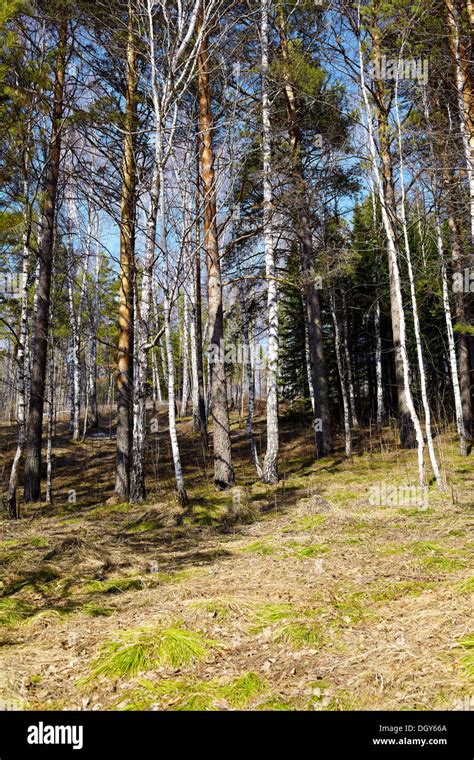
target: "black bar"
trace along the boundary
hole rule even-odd
[[[280,756],[286,748],[295,757],[302,751],[310,758],[322,757],[323,751],[338,757],[366,757],[449,758],[453,760],[472,760],[474,752],[472,713],[468,712],[244,712],[210,712],[206,713],[178,712],[12,712],[0,712],[0,760],[21,760],[25,758],[101,758],[121,760],[175,756],[180,759],[187,756],[224,757],[230,753],[242,753],[242,760],[248,756],[268,757],[276,750]],[[48,743],[50,739],[61,743]]]

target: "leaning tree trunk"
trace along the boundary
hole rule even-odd
[[[403,345],[405,322],[403,308],[398,292],[398,241],[395,233],[396,223],[396,202],[393,179],[392,157],[390,151],[388,113],[383,82],[381,79],[375,79],[375,96],[377,112],[381,179],[379,190],[385,232],[387,237],[391,311],[395,366],[398,400],[398,411],[400,426],[400,441],[402,448],[413,448],[416,444],[416,434],[413,416],[410,409],[411,403],[411,394],[407,385],[405,366],[405,349]],[[379,38],[376,30],[372,29],[373,46],[375,63],[380,67],[381,55]],[[372,119],[364,78],[363,89],[364,100],[367,100],[366,107],[368,120]]]
[[[408,431],[413,429],[417,446],[419,479],[420,485],[424,487],[424,441],[420,423],[414,404],[410,386],[410,370],[406,339],[406,329],[398,259],[397,240],[394,225],[396,219],[395,212],[391,157],[388,151],[388,136],[386,132],[388,125],[386,112],[382,113],[383,99],[383,91],[378,94],[380,150],[382,167],[379,168],[372,123],[372,110],[370,106],[365,79],[362,46],[359,38],[359,56],[361,93],[366,111],[371,165],[382,213],[382,218],[387,240],[392,319],[392,328],[394,340],[399,408],[399,414],[401,418],[401,444],[407,446]]]
[[[399,170],[401,194],[400,202],[403,237],[410,288],[413,321],[420,382],[421,395],[425,419],[425,430],[428,450],[434,475],[439,489],[444,490],[445,486],[441,475],[436,457],[431,427],[431,414],[428,396],[420,326],[417,303],[415,282],[411,258],[411,253],[405,207],[406,198],[405,191],[403,153],[401,124],[398,103],[398,79],[395,90],[395,108],[398,140],[399,162]]]
[[[50,151],[46,171],[46,178],[41,225],[42,231],[41,246],[39,250],[38,305],[34,326],[34,356],[32,370],[30,403],[29,407],[27,445],[24,478],[24,501],[29,502],[40,501],[41,489],[41,452],[49,322],[51,280],[58,181],[60,164],[62,123],[67,44],[67,22],[65,18],[60,24],[54,95],[54,101],[51,125]]]
[[[208,30],[204,28],[199,53],[199,70],[198,81],[199,85],[200,125],[202,146],[201,161],[203,191],[204,247],[208,277],[208,324],[209,344],[213,355],[210,364],[210,374],[211,416],[213,424],[214,482],[217,489],[226,489],[234,483],[234,473],[232,463],[230,427],[228,408],[224,357],[222,350],[224,338],[224,324],[221,267],[218,242],[216,192],[214,162],[213,135],[213,125],[209,71]]]
[[[118,373],[116,481],[115,488],[116,496],[125,500],[129,499],[132,444],[132,428],[133,350],[133,299],[135,232],[136,180],[135,138],[137,115],[137,89],[138,81],[135,30],[136,24],[134,0],[129,0],[128,9],[128,29],[126,75],[123,170],[122,183],[122,203],[120,233],[119,348]]]
[[[272,225],[271,145],[270,105],[269,88],[269,10],[271,6],[270,0],[262,0],[261,10],[262,82],[263,170],[263,210],[265,265],[267,284],[268,359],[267,364],[267,445],[261,475],[264,483],[278,483],[279,430],[278,419],[278,374],[279,352],[279,312],[275,262],[274,239]],[[254,461],[259,472],[258,456]],[[249,388],[249,408],[250,406],[250,386]],[[248,338],[248,322],[246,319]]]

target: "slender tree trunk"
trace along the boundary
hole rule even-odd
[[[417,447],[419,479],[420,485],[424,487],[424,459],[423,455],[424,443],[419,419],[415,409],[410,386],[410,371],[406,340],[406,330],[398,258],[397,241],[394,225],[396,220],[395,211],[391,156],[388,151],[386,114],[381,116],[381,109],[384,102],[383,91],[378,93],[380,150],[382,165],[380,170],[377,160],[377,151],[373,134],[372,113],[367,93],[363,63],[362,48],[359,39],[359,57],[362,97],[366,109],[370,155],[375,184],[377,188],[387,242],[391,299],[392,325],[395,353],[395,362],[401,429],[400,434],[402,446],[408,444],[409,430],[414,429]],[[376,44],[375,49],[379,51]]]
[[[202,317],[201,265],[201,203],[200,180],[200,141],[199,130],[196,130],[196,180],[195,201],[196,223],[196,243],[194,277],[194,324],[196,347],[197,397],[197,404],[194,416],[194,430],[201,433],[201,441],[204,453],[208,452],[207,418],[206,413],[206,395],[204,385],[203,340]]]
[[[253,372],[251,358],[249,317],[246,299],[244,289],[245,285],[241,282],[240,287],[240,300],[242,319],[242,327],[244,346],[244,355],[242,360],[246,370],[248,391],[248,414],[246,420],[246,430],[251,459],[256,469],[258,477],[263,477],[262,468],[260,464],[253,431],[253,422],[255,410],[255,389]]]
[[[446,270],[444,255],[441,225],[438,208],[435,206],[435,217],[437,246],[441,272],[442,286],[443,302],[447,331],[449,359],[452,379],[455,408],[456,423],[460,444],[460,452],[461,456],[467,456],[467,450],[466,437],[464,426],[462,403],[460,389],[453,328],[452,321]]]
[[[427,97],[424,90],[423,97],[424,112],[429,134],[429,147],[432,169],[430,173],[434,200],[434,210],[436,234],[436,241],[441,274],[443,303],[447,332],[449,362],[450,366],[454,400],[456,424],[459,438],[461,456],[467,456],[466,431],[464,427],[464,419],[458,369],[456,358],[456,350],[452,320],[443,243],[439,207],[439,198],[440,194],[436,170],[436,160],[433,134]]]
[[[350,410],[351,414],[352,425],[356,430],[359,425],[356,410],[354,388],[352,370],[351,359],[349,347],[349,337],[348,320],[346,304],[346,293],[344,287],[342,287],[342,312],[343,318],[344,350],[345,361],[347,370],[347,384],[349,395]]]
[[[45,195],[41,222],[42,232],[41,246],[39,250],[38,307],[34,325],[34,356],[33,360],[24,481],[24,501],[29,502],[40,501],[41,491],[41,456],[43,413],[44,406],[49,320],[52,263],[53,255],[57,192],[61,152],[61,139],[67,44],[67,22],[65,18],[60,24],[51,130],[50,151],[46,172]]]
[[[16,494],[18,481],[20,463],[24,448],[26,435],[26,377],[28,357],[27,353],[28,337],[28,298],[31,222],[31,212],[29,200],[29,169],[25,150],[24,157],[24,179],[23,183],[25,200],[22,264],[22,277],[21,306],[19,340],[17,352],[18,377],[17,388],[17,410],[18,438],[17,447],[11,469],[7,497],[7,518],[16,519],[20,516],[17,506]]]
[[[405,195],[404,172],[402,137],[401,123],[398,105],[398,79],[395,90],[395,108],[398,138],[399,160],[399,167],[401,195],[400,204],[404,246],[409,279],[412,311],[420,382],[421,394],[425,420],[425,431],[430,459],[434,475],[439,489],[444,490],[444,485],[436,458],[431,427],[431,413],[429,403],[423,354],[421,332],[418,313],[415,282],[411,260],[411,256],[405,207],[406,200]]]
[[[329,293],[332,321],[333,319],[336,360],[340,382],[343,405],[343,413],[345,437],[345,449],[346,457],[350,458],[352,454],[350,420],[350,407],[342,357],[341,342],[340,333],[337,318],[334,286],[332,285]]]
[[[263,158],[263,210],[265,265],[267,284],[268,357],[267,364],[267,445],[261,475],[265,483],[278,483],[279,432],[278,417],[278,374],[279,352],[279,315],[272,216],[272,205],[273,197],[271,179],[271,137],[269,79],[269,13],[271,6],[270,0],[262,0],[261,9],[262,107],[263,144],[262,148]],[[256,459],[257,473],[259,469],[258,459]]]
[[[379,293],[380,281],[381,255],[378,249],[376,255],[374,278],[375,294],[374,319],[375,349],[376,400],[376,417],[377,425],[381,426],[385,417],[385,413],[383,393],[382,352],[382,347],[380,323],[381,314]],[[375,193],[372,180],[370,179],[374,235],[377,236],[377,217]]]
[[[115,493],[118,498],[129,500],[132,447],[132,429],[133,349],[133,303],[135,231],[136,179],[135,138],[137,115],[137,88],[138,82],[136,40],[135,36],[136,22],[135,0],[128,0],[128,27],[125,104],[123,173],[122,182],[122,200],[120,238],[120,279],[119,302],[119,340],[117,420],[117,445]]]
[[[49,368],[48,391],[47,406],[48,404],[47,423],[47,435],[46,458],[46,502],[50,504],[53,502],[52,484],[53,444],[54,410],[54,377],[55,373],[54,354],[54,338],[52,332],[52,323],[51,330],[49,350]]]
[[[315,403],[314,388],[312,380],[311,358],[308,335],[307,322],[304,316],[303,321],[305,353],[306,370],[310,399],[313,418],[315,417]],[[305,301],[303,296],[302,300],[303,310],[304,315],[306,311]]]
[[[199,85],[200,127],[202,144],[201,161],[204,196],[203,200],[204,232],[204,246],[208,276],[208,304],[209,338],[210,347],[213,352],[213,359],[210,363],[211,414],[213,425],[214,475],[214,482],[217,489],[226,489],[234,483],[234,473],[232,464],[230,428],[228,409],[224,358],[221,349],[224,338],[224,323],[221,266],[218,243],[216,195],[213,140],[213,124],[209,76],[208,30],[204,29],[202,36],[199,54]]]
[[[389,273],[392,328],[398,400],[398,411],[400,426],[400,441],[402,448],[413,448],[416,444],[416,433],[413,417],[410,410],[411,402],[411,394],[407,384],[406,363],[408,359],[403,343],[404,339],[405,321],[398,280],[399,277],[397,239],[395,232],[396,224],[396,203],[393,180],[392,158],[389,145],[389,130],[388,117],[383,80],[375,79],[375,88],[381,168],[381,184],[379,191],[385,232],[387,237]],[[377,31],[372,29],[374,60],[380,67],[381,55],[380,44]],[[363,94],[368,106],[367,93],[364,79]],[[367,111],[367,117],[370,121],[372,116],[370,107]]]
[[[182,394],[180,416],[184,418],[187,414],[189,395],[189,326],[190,321],[189,304],[189,299],[187,294],[185,292],[184,299],[184,314],[182,340],[183,358],[183,373]]]
[[[294,225],[300,241],[305,297],[308,341],[311,358],[311,373],[315,406],[315,416],[314,423],[316,452],[317,456],[324,456],[332,450],[332,438],[329,408],[329,401],[324,352],[320,301],[313,261],[314,257],[311,223],[307,197],[307,190],[301,158],[301,139],[300,128],[297,120],[296,97],[289,73],[290,65],[286,23],[283,6],[280,2],[277,7],[278,12],[280,36],[280,45],[284,66],[283,79],[288,121],[288,131],[292,154],[293,188],[295,196],[294,205]]]
[[[101,266],[100,243],[100,225],[99,214],[97,213],[95,224],[96,250],[95,255],[94,284],[95,290],[92,302],[92,312],[90,315],[90,361],[89,384],[90,428],[96,428],[99,426],[98,398],[97,390],[98,372],[97,360],[98,362],[98,343],[97,336],[99,324],[100,288],[100,274]]]
[[[460,133],[465,159],[470,201],[471,240],[474,247],[474,110],[472,102],[472,73],[468,67],[473,64],[469,59],[469,53],[465,49],[461,35],[459,13],[456,6],[456,0],[445,0],[448,21],[449,41],[454,66],[455,80],[455,87],[457,95]],[[472,4],[468,1],[468,8],[472,25]],[[471,36],[474,31],[471,27]]]
[[[456,341],[460,390],[463,416],[464,430],[467,437],[472,437],[473,431],[469,351],[469,342],[468,335],[463,332],[457,332],[455,337]],[[447,200],[448,214],[447,222],[450,232],[452,272],[463,277],[465,265],[465,259],[461,245],[461,238],[450,192],[451,184],[448,174],[445,178],[445,187]],[[454,296],[455,318],[462,331],[468,323],[468,319],[464,291],[455,289]]]
[[[144,464],[146,437],[146,388],[148,361],[149,326],[151,307],[154,257],[155,253],[157,220],[160,192],[160,174],[161,146],[157,145],[155,151],[155,159],[151,184],[149,208],[146,229],[146,240],[142,284],[142,295],[140,307],[137,311],[135,320],[137,340],[136,361],[134,369],[133,404],[133,432],[132,455],[133,467],[130,474],[130,503],[142,502],[146,497],[145,474]],[[161,139],[161,132],[157,129],[156,140]]]

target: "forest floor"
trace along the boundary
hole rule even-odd
[[[212,491],[212,467],[204,467],[189,419],[178,424],[186,479],[194,511],[180,526],[173,494],[165,409],[158,413],[160,428],[150,445],[149,469],[157,479],[146,505],[107,504],[112,492],[115,445],[112,429],[78,444],[69,443],[65,424],[59,426],[55,452],[55,503],[28,508],[17,523],[0,522],[0,707],[7,709],[162,709],[339,710],[474,709],[473,536],[474,472],[471,459],[458,456],[453,432],[445,432],[435,439],[450,488],[441,494],[431,485],[427,509],[414,505],[370,506],[371,486],[416,484],[416,452],[399,450],[389,428],[376,435],[365,430],[356,437],[356,452],[349,463],[341,452],[314,462],[311,429],[295,414],[288,413],[282,421],[282,479],[276,487],[259,483],[249,462],[242,422],[233,417],[237,488],[225,494]],[[5,482],[13,449],[13,429],[1,427]],[[264,420],[256,421],[258,444]]]

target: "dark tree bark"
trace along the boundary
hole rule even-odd
[[[42,233],[39,254],[39,273],[37,285],[38,297],[33,329],[34,356],[32,370],[24,480],[24,502],[35,502],[40,500],[41,492],[41,448],[49,322],[51,281],[58,182],[60,164],[61,142],[68,27],[67,20],[63,19],[60,23],[56,67],[56,78],[54,90],[54,102],[51,123],[50,149],[46,174],[45,190],[41,224]]]
[[[128,9],[128,26],[125,105],[122,198],[120,236],[119,346],[118,377],[116,480],[115,489],[116,496],[125,500],[129,499],[132,440],[133,338],[134,262],[135,236],[136,175],[135,139],[137,115],[137,92],[138,78],[137,74],[136,25],[136,13],[134,0],[129,0]]]
[[[200,114],[200,127],[202,144],[201,165],[203,189],[204,247],[208,277],[208,325],[211,353],[210,369],[211,415],[213,426],[214,479],[216,488],[225,489],[234,483],[234,474],[231,455],[231,445],[224,358],[222,349],[224,337],[223,303],[221,269],[218,240],[213,138],[213,123],[209,75],[208,31],[205,29],[202,37],[199,54],[199,73],[198,77]],[[204,0],[203,0],[201,18],[201,23],[204,23]]]

